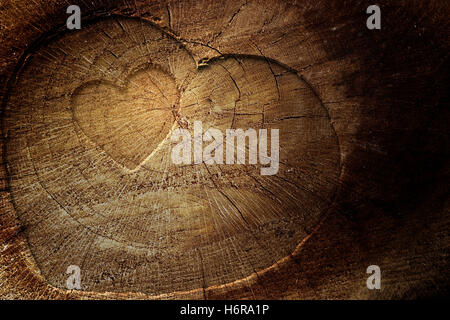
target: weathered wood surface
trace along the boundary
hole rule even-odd
[[[425,5],[418,1],[389,1],[382,4],[382,31],[369,31],[365,26],[367,2],[317,1],[234,1],[126,2],[80,4],[85,17],[81,31],[64,31],[66,2],[38,1],[28,4],[8,0],[0,9],[1,32],[0,65],[2,72],[2,197],[0,219],[0,297],[5,298],[291,298],[406,298],[441,295],[446,292],[449,236],[448,177],[448,6],[444,0]],[[174,166],[170,161],[168,135],[177,125],[190,125],[194,119],[218,128],[280,128],[280,174],[263,177],[256,166]],[[66,267],[72,264],[81,266],[83,291],[65,291]],[[366,267],[374,263],[381,267],[383,279],[381,292],[366,290]]]

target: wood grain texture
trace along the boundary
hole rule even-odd
[[[425,6],[419,1],[388,1],[383,4],[383,30],[370,32],[365,26],[366,1],[227,1],[192,1],[137,1],[80,3],[84,17],[82,31],[66,31],[65,2],[35,1],[27,9],[19,2],[9,1],[0,9],[1,37],[3,163],[0,222],[0,297],[5,298],[192,298],[196,299],[241,298],[311,299],[318,298],[413,298],[445,295],[448,287],[448,140],[448,5],[444,0]],[[175,166],[170,162],[170,132],[179,126],[191,129],[194,120],[201,120],[206,128],[280,128],[280,172],[274,176],[260,176],[258,167],[249,165]],[[382,291],[368,291],[365,285],[367,265],[379,264],[383,273]],[[82,269],[82,291],[65,290],[66,268],[73,263]]]

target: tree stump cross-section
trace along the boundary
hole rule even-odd
[[[155,295],[196,290],[236,283],[256,273],[260,273],[285,260],[319,223],[332,201],[340,176],[340,152],[336,134],[327,111],[309,84],[295,72],[275,61],[261,56],[229,55],[212,60],[204,67],[198,68],[190,52],[178,41],[154,25],[136,19],[116,17],[101,19],[76,32],[67,32],[36,49],[25,62],[10,95],[4,116],[8,137],[6,151],[12,198],[18,217],[25,228],[31,252],[44,278],[55,287],[65,288],[67,266],[78,265],[82,273],[82,290],[91,291],[141,292]],[[201,121],[204,129],[280,129],[280,168],[275,176],[262,176],[258,165],[241,164],[229,165],[174,165],[171,160],[171,133],[183,124],[191,131],[194,121]]]

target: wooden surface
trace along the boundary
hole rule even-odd
[[[229,298],[315,299],[320,298],[406,298],[442,296],[447,293],[449,228],[448,201],[448,4],[444,0],[425,5],[418,1],[388,1],[382,5],[382,30],[370,31],[365,26],[367,2],[361,1],[289,1],[213,1],[80,3],[84,17],[81,31],[65,30],[65,2],[36,1],[26,8],[21,2],[7,1],[0,9],[3,159],[0,222],[0,298],[183,298],[206,299]],[[280,170],[275,176],[261,176],[257,165],[173,165],[170,159],[170,133],[179,126],[191,130],[193,121],[202,120],[204,128],[280,128]],[[373,263],[382,269],[382,291],[371,291],[366,288],[366,268]],[[79,265],[82,273],[82,291],[65,290],[68,265]]]

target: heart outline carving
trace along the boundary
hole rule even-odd
[[[120,84],[106,80],[90,80],[75,89],[71,97],[71,105],[74,122],[91,143],[103,150],[112,160],[123,168],[126,173],[133,173],[137,171],[165,145],[172,132],[177,127],[175,115],[178,111],[179,95],[175,83],[159,68],[152,66],[145,66],[127,76]],[[164,80],[164,92],[155,82]],[[142,139],[142,143],[138,146],[133,144],[137,139],[139,135]],[[159,141],[152,141],[155,130]],[[118,124],[116,132],[111,132],[115,129],[109,124]],[[104,123],[102,128],[96,125]],[[158,133],[158,123],[161,127]],[[148,85],[154,86],[149,90]],[[159,124],[156,120],[160,120]],[[156,124],[156,128],[152,128]]]

